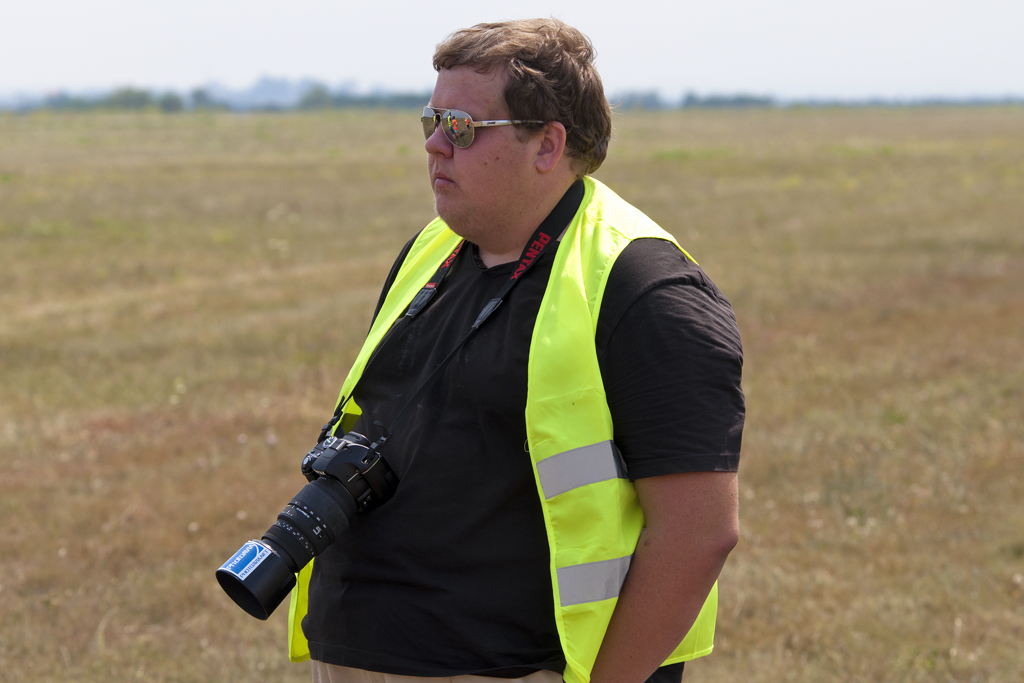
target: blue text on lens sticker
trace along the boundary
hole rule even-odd
[[[221,569],[232,573],[242,581],[257,568],[261,562],[271,554],[270,548],[258,541],[253,540],[246,543],[235,555],[222,565]]]

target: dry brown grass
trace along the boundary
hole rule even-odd
[[[366,328],[381,279],[399,246],[432,215],[418,126],[406,114],[345,112],[319,115],[0,115],[0,679],[6,681],[155,681],[308,680],[308,669],[285,661],[283,608],[267,624],[253,620],[226,600],[212,572],[246,538],[258,536],[301,483],[296,465],[332,408],[334,396]],[[732,300],[744,335],[749,414],[741,469],[743,539],[724,570],[717,653],[688,667],[687,681],[1018,681],[1024,664],[1024,263],[1024,109],[1009,108],[658,113],[620,115],[610,158],[598,176],[677,235]],[[357,123],[369,116],[384,118],[389,139],[375,142]]]

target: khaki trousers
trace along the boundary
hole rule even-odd
[[[562,675],[551,671],[539,671],[522,678],[508,679],[471,675],[463,675],[452,677],[417,677],[375,672],[329,664],[312,660],[312,683],[319,683],[563,683]]]

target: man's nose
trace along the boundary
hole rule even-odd
[[[444,134],[439,124],[425,142],[425,150],[430,154],[440,154],[446,157],[451,157],[453,153],[454,147]]]

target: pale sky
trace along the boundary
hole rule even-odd
[[[610,0],[416,2],[288,0],[5,0],[0,3],[0,92],[74,90],[127,85],[184,90],[213,81],[233,87],[246,87],[264,75],[294,79],[313,78],[331,85],[354,81],[361,89],[430,90],[436,77],[430,65],[433,48],[448,32],[483,21],[555,15],[590,36],[598,52],[597,65],[608,93],[654,90],[671,99],[685,92],[767,94],[785,98],[820,97],[1024,96],[1024,0],[770,0],[675,0],[662,3]]]

